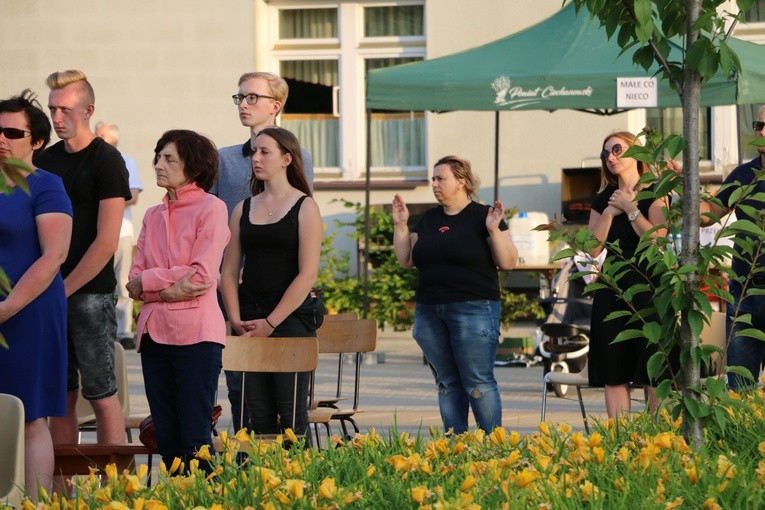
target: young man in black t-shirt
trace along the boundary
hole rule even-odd
[[[98,444],[112,444],[124,442],[124,417],[118,397],[114,367],[114,342],[116,338],[116,322],[114,300],[115,277],[112,267],[114,253],[118,245],[120,229],[126,200],[130,198],[127,169],[119,152],[93,133],[88,123],[94,112],[94,92],[84,73],[77,70],[52,73],[46,81],[51,90],[48,103],[54,128],[61,141],[44,151],[34,161],[37,166],[61,177],[73,206],[73,233],[68,256],[61,269],[68,301],[68,325],[69,365],[67,387],[67,417],[51,419],[51,430],[54,444],[76,443],[78,436],[76,406],[80,382],[83,396],[90,401],[96,415]]]

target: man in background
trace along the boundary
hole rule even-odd
[[[117,299],[116,308],[117,330],[117,339],[125,349],[135,349],[136,345],[135,335],[133,331],[133,300],[129,297],[126,286],[132,261],[134,242],[134,228],[132,218],[132,206],[137,203],[138,196],[143,189],[138,166],[134,158],[121,153],[128,171],[129,183],[131,198],[125,202],[125,209],[121,226],[119,244],[114,257],[114,269],[117,282],[116,289]],[[98,122],[95,127],[95,134],[114,147],[118,148],[120,133],[118,126],[112,123]]]
[[[765,273],[754,271],[765,266],[765,251],[756,250],[753,254],[732,258],[731,268],[740,281],[733,278],[729,280],[729,290],[734,300],[727,304],[726,317],[726,336],[729,340],[726,365],[731,366],[739,366],[747,368],[757,383],[765,357],[765,342],[759,339],[741,332],[751,327],[765,333],[765,295],[761,294],[765,286]],[[701,221],[703,227],[714,222],[709,213],[720,219],[735,210],[737,220],[747,220],[757,224],[762,224],[760,219],[765,209],[765,202],[752,198],[757,194],[762,195],[765,191],[765,180],[755,181],[755,174],[765,167],[765,146],[759,146],[756,158],[735,168],[727,177],[713,201],[702,201],[700,205]],[[752,123],[756,139],[765,136],[765,104],[759,108],[757,119]],[[735,373],[727,373],[728,386],[734,390],[751,385]],[[755,236],[742,231],[734,236],[744,242],[753,242],[755,246],[762,241]],[[752,184],[756,188],[742,200],[733,194],[742,187]],[[735,319],[747,314],[751,314],[751,324]],[[755,289],[757,294],[746,295],[747,289]]]
[[[90,119],[94,112],[95,93],[85,74],[77,69],[51,73],[47,80],[50,91],[48,104],[54,129],[61,141],[45,150],[34,159],[35,165],[61,177],[73,207],[73,229],[69,252],[61,268],[68,304],[68,337],[67,416],[50,419],[53,445],[78,443],[78,427],[76,404],[81,383],[83,397],[90,401],[96,416],[98,444],[120,444],[125,438],[124,417],[117,393],[116,377],[114,372],[116,327],[114,292],[116,281],[113,269],[113,257],[118,245],[120,228],[126,200],[130,199],[127,169],[119,152],[96,135],[90,128]]]

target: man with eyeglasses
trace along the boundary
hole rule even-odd
[[[253,153],[252,145],[258,133],[264,128],[276,125],[276,118],[285,105],[289,90],[286,81],[276,74],[267,72],[247,72],[239,78],[238,92],[231,97],[237,106],[239,118],[242,125],[249,128],[250,136],[245,143],[226,147],[219,149],[219,177],[209,192],[226,202],[229,218],[236,204],[252,195],[250,188],[250,181],[252,174],[251,160]],[[248,423],[247,413],[241,421],[242,376],[240,372],[225,371],[229,399],[232,411],[232,423],[236,431]],[[312,158],[304,147],[301,151],[307,181],[312,190],[314,175]]]
[[[765,272],[757,273],[751,276],[752,269],[765,267],[765,250],[758,250],[757,245],[764,240],[738,232],[734,238],[755,242],[755,253],[759,253],[755,260],[748,254],[744,258],[732,257],[732,269],[735,275],[744,279],[749,278],[744,288],[743,283],[732,279],[729,283],[729,289],[733,297],[733,302],[727,304],[726,321],[727,336],[730,340],[727,350],[727,366],[745,366],[757,381],[765,357],[765,342],[754,337],[742,335],[742,330],[753,328],[765,333],[765,295],[752,295],[744,297],[746,290],[752,288],[765,291]],[[765,193],[765,180],[755,181],[755,174],[765,167],[765,147],[759,146],[756,158],[735,168],[726,178],[714,201],[703,201],[700,206],[702,226],[715,222],[704,213],[710,213],[719,219],[735,209],[737,220],[748,220],[763,228],[763,220],[765,213],[765,202],[748,198],[735,204],[738,199],[733,197],[734,192],[744,186],[754,183],[755,188],[748,196],[758,193]],[[765,104],[759,110],[757,119],[752,123],[757,138],[765,136]],[[728,373],[728,386],[734,390],[750,384],[733,373]],[[733,322],[734,317],[740,317],[747,314],[751,314],[751,325],[740,321]]]
[[[82,70],[69,70],[51,74],[46,80],[50,90],[48,105],[54,130],[61,140],[34,158],[35,165],[61,177],[73,208],[73,231],[68,257],[61,267],[68,304],[68,334],[69,366],[67,378],[67,416],[60,418],[51,418],[51,429],[54,444],[69,444],[78,442],[78,426],[76,406],[81,383],[83,397],[89,400],[95,412],[98,444],[118,444],[124,442],[125,433],[123,412],[118,397],[114,367],[116,328],[114,293],[116,282],[113,266],[113,256],[118,246],[120,231],[126,200],[131,198],[126,165],[119,151],[97,136],[90,128],[90,120],[95,110],[93,89]]]
[[[283,108],[287,100],[289,90],[286,81],[276,74],[267,72],[248,72],[239,77],[239,91],[231,97],[238,108],[238,113],[241,124],[250,129],[250,138],[244,143],[218,149],[220,165],[218,179],[209,192],[221,198],[227,204],[229,216],[237,204],[252,195],[249,184],[252,175],[251,158],[253,153],[252,144],[257,134],[266,127],[276,125],[276,118]],[[306,178],[312,190],[314,173],[312,159],[308,151],[302,149]]]

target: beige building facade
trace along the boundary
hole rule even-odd
[[[241,73],[257,69],[277,72],[290,79],[291,95],[280,123],[296,132],[316,162],[316,193],[326,224],[334,229],[334,220],[350,221],[350,212],[334,199],[363,202],[367,151],[364,100],[364,77],[367,69],[444,55],[490,42],[542,21],[560,9],[561,0],[228,0],[221,2],[194,0],[115,0],[96,2],[81,0],[3,0],[0,21],[0,96],[7,97],[29,87],[39,94],[43,105],[47,104],[46,76],[52,71],[77,68],[86,72],[96,91],[96,120],[118,123],[123,134],[119,149],[138,160],[145,188],[133,213],[138,229],[145,210],[159,201],[164,191],[156,187],[151,162],[155,142],[167,128],[194,129],[210,137],[219,147],[245,142],[249,133],[240,124],[231,98]],[[596,165],[603,136],[618,128],[639,132],[651,115],[661,115],[639,110],[603,117],[573,111],[539,112],[504,112],[500,114],[500,196],[506,206],[553,215],[561,212],[561,169]],[[391,115],[377,112],[373,137],[372,204],[390,203],[394,193],[401,193],[408,202],[433,202],[427,178],[433,162],[445,154],[458,154],[470,160],[482,179],[480,196],[484,202],[493,199],[494,112],[458,112]],[[709,109],[705,129],[705,171],[721,175],[740,162],[739,127],[748,113],[734,107]],[[736,34],[756,42],[765,43],[765,10],[758,1],[758,21],[737,26]],[[353,249],[351,240],[338,235],[339,247]],[[663,122],[672,127],[673,118],[665,112]]]

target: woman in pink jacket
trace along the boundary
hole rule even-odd
[[[218,155],[215,145],[207,138],[189,130],[171,130],[163,134],[156,144],[154,162],[157,185],[168,190],[161,203],[146,212],[138,242],[138,249],[127,286],[131,298],[144,301],[137,325],[138,350],[141,354],[145,389],[156,431],[159,452],[168,467],[177,456],[187,465],[201,445],[211,444],[210,426],[226,334],[224,319],[217,301],[215,286],[224,249],[229,239],[226,205],[221,200],[207,193],[218,174]]]

